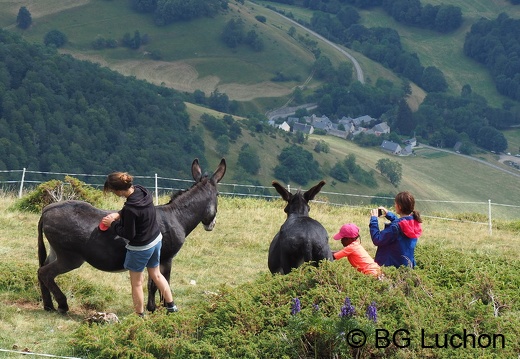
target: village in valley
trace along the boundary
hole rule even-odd
[[[316,130],[324,134],[339,137],[345,139],[352,139],[356,136],[362,133],[367,135],[370,134],[377,136],[390,133],[390,128],[387,122],[382,122],[368,115],[364,115],[356,118],[346,117],[342,117],[337,123],[333,123],[327,116],[323,115],[319,117],[314,114],[300,118],[296,117],[287,117],[281,124],[279,119],[270,119],[269,124],[287,132],[301,132],[305,134],[313,134]],[[413,149],[417,144],[416,139],[412,138],[404,141],[404,147],[394,141],[382,140],[380,147],[383,151],[400,156],[407,156],[413,154]]]

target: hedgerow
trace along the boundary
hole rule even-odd
[[[453,250],[445,250],[439,245],[423,245],[417,248],[417,258],[421,259],[416,268],[385,268],[385,278],[378,280],[355,271],[347,261],[324,262],[318,267],[304,265],[285,276],[264,274],[246,284],[236,287],[222,286],[217,293],[202,294],[198,305],[168,316],[161,312],[152,314],[143,319],[132,316],[125,318],[121,323],[109,325],[82,325],[75,334],[72,344],[87,358],[323,358],[501,358],[516,357],[520,349],[520,305],[517,299],[520,286],[519,263],[475,253],[466,253]]]

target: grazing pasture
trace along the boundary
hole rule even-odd
[[[404,326],[417,336],[417,328],[425,327],[431,335],[433,330],[455,333],[462,329],[479,330],[483,333],[505,333],[507,340],[503,355],[519,352],[520,306],[518,296],[520,266],[518,256],[520,226],[518,222],[495,222],[492,237],[485,226],[425,218],[424,231],[417,248],[418,269],[410,273],[391,270],[387,271],[388,282],[378,282],[356,272],[347,261],[336,261],[317,269],[303,268],[286,276],[272,276],[266,266],[269,243],[287,217],[283,212],[285,202],[219,197],[218,225],[213,232],[206,232],[200,225],[191,233],[182,249],[174,259],[172,268],[172,287],[180,312],[175,315],[151,314],[142,322],[133,317],[128,275],[124,273],[103,273],[87,265],[59,277],[60,285],[69,298],[70,310],[67,315],[45,312],[41,305],[36,273],[38,266],[36,244],[38,215],[10,210],[16,199],[11,194],[1,194],[0,202],[0,349],[20,350],[86,358],[124,356],[134,353],[137,357],[160,357],[160,350],[189,356],[197,352],[214,357],[255,357],[262,357],[253,344],[264,350],[264,356],[280,357],[282,349],[300,345],[302,351],[295,350],[289,357],[312,355],[311,330],[326,343],[325,334],[334,329],[343,300],[348,295],[358,310],[359,323],[365,325],[364,310],[373,299],[377,304],[379,325],[389,330]],[[373,255],[375,251],[368,234],[369,208],[336,207],[311,202],[311,214],[332,234],[340,223],[351,221],[360,226],[363,246]],[[396,358],[407,352],[411,357],[464,358],[503,357],[493,350],[446,350],[420,349],[415,336],[415,346],[406,350],[388,349],[384,356],[371,346],[360,357],[372,352],[377,357]],[[88,326],[83,318],[97,311],[116,313],[122,322],[116,325]],[[311,322],[311,303],[319,300],[323,316],[321,322]],[[293,297],[301,298],[302,316],[290,317]],[[123,203],[107,197],[106,209],[119,209]],[[331,250],[337,250],[339,245],[330,239]],[[494,306],[499,307],[499,317],[493,317]],[[19,358],[20,354],[6,354],[7,358]],[[285,335],[287,342],[278,342]]]

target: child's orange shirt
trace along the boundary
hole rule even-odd
[[[362,273],[374,275],[377,278],[381,273],[380,267],[369,254],[360,243],[360,242],[356,240],[350,244],[339,251],[334,253],[334,259],[339,259],[347,257],[352,266]]]

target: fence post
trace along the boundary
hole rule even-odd
[[[24,181],[25,176],[26,168],[23,168],[22,176],[21,181],[19,192],[19,198],[23,197],[22,196]]]
[[[156,172],[155,175],[155,204],[158,205],[158,177]]]
[[[488,218],[489,234],[491,237],[492,233],[492,225],[491,208],[491,201],[492,200],[488,199]]]

